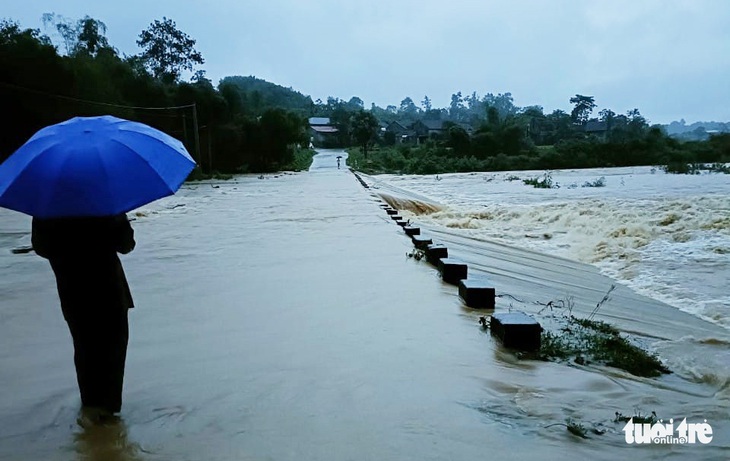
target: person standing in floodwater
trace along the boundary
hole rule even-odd
[[[32,218],[32,245],[38,256],[48,259],[55,275],[62,312],[70,331],[74,346],[74,360],[82,405],[82,414],[94,423],[101,422],[120,411],[122,403],[122,390],[128,338],[128,310],[134,306],[131,293],[117,253],[127,254],[136,247],[133,230],[125,214],[105,217],[83,217],[46,219]]]
[[[340,157],[337,157],[337,168],[340,169]]]

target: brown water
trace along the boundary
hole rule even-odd
[[[47,262],[33,254],[12,254],[9,250],[29,244],[30,218],[0,209],[0,460],[371,460],[516,459],[614,459],[619,458],[727,460],[730,453],[730,342],[722,329],[619,287],[601,311],[602,317],[642,336],[678,372],[659,379],[640,379],[612,369],[518,360],[478,327],[480,313],[463,307],[453,286],[443,284],[432,266],[405,257],[412,244],[347,170],[336,170],[335,152],[323,152],[311,172],[259,178],[248,176],[224,183],[187,185],[176,195],[133,213],[138,247],[123,259],[137,307],[130,314],[131,332],[121,424],[84,430],[75,423],[79,406],[70,338],[60,312],[53,276]],[[536,312],[537,304],[568,294],[576,299],[576,312],[590,311],[612,282],[585,265],[431,229],[435,240],[493,280],[499,294],[509,294],[498,299],[497,311],[513,307]],[[619,425],[612,422],[615,412],[654,411],[661,417],[707,419],[715,431],[712,444],[704,446],[628,446]],[[589,427],[600,424],[607,432],[582,441],[554,423],[564,422],[570,417]]]

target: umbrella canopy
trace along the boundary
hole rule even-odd
[[[180,141],[147,125],[110,116],[78,117],[41,129],[5,161],[0,166],[0,206],[42,218],[86,216],[107,216],[123,213],[163,197],[174,194],[195,166],[195,162]]]

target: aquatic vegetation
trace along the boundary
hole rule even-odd
[[[546,330],[542,332],[541,347],[537,357],[543,360],[561,360],[572,359],[576,364],[585,365],[594,362],[624,370],[634,375],[644,377],[654,377],[671,372],[656,356],[642,349],[620,333],[616,328],[602,321],[583,319],[571,315],[566,317],[561,328],[555,332]]]
[[[586,318],[578,318],[572,314],[575,305],[573,296],[568,296],[562,299],[548,301],[537,314],[541,314],[548,308],[551,314],[550,319],[554,326],[550,329],[544,328],[541,337],[541,348],[537,353],[524,358],[535,358],[547,361],[557,361],[570,360],[579,365],[587,365],[593,362],[621,369],[637,376],[646,377],[654,377],[670,372],[656,356],[646,351],[631,341],[612,325],[594,318],[598,312],[611,298],[611,294],[617,286],[612,285]],[[556,311],[563,315],[555,315]]]
[[[573,435],[583,439],[589,439],[588,433],[589,431],[593,434],[598,435],[602,435],[606,433],[606,431],[603,427],[601,423],[595,424],[589,429],[579,422],[574,420],[571,418],[567,418],[565,423],[556,423],[545,426],[545,428],[548,428],[557,426],[561,426],[565,427],[567,431]]]
[[[553,182],[551,172],[545,172],[542,178],[537,177],[525,179],[522,180],[525,185],[531,185],[536,188],[550,189],[555,188],[559,188],[558,184]]]
[[[655,411],[652,411],[650,415],[643,415],[639,412],[635,412],[634,416],[626,416],[619,412],[616,412],[615,415],[614,422],[627,422],[631,420],[637,424],[652,424],[652,425],[658,421],[658,419]]]
[[[585,188],[588,187],[605,187],[606,185],[606,178],[602,176],[602,177],[599,178],[593,181],[587,181],[581,186]]]

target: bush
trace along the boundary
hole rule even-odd
[[[552,181],[551,172],[545,172],[542,178],[536,178],[538,177],[528,179],[524,179],[523,182],[526,185],[531,185],[536,188],[550,189],[560,187]]]
[[[588,181],[587,181],[581,186],[584,187],[605,187],[606,183],[606,178],[604,177],[600,177],[592,182]]]

